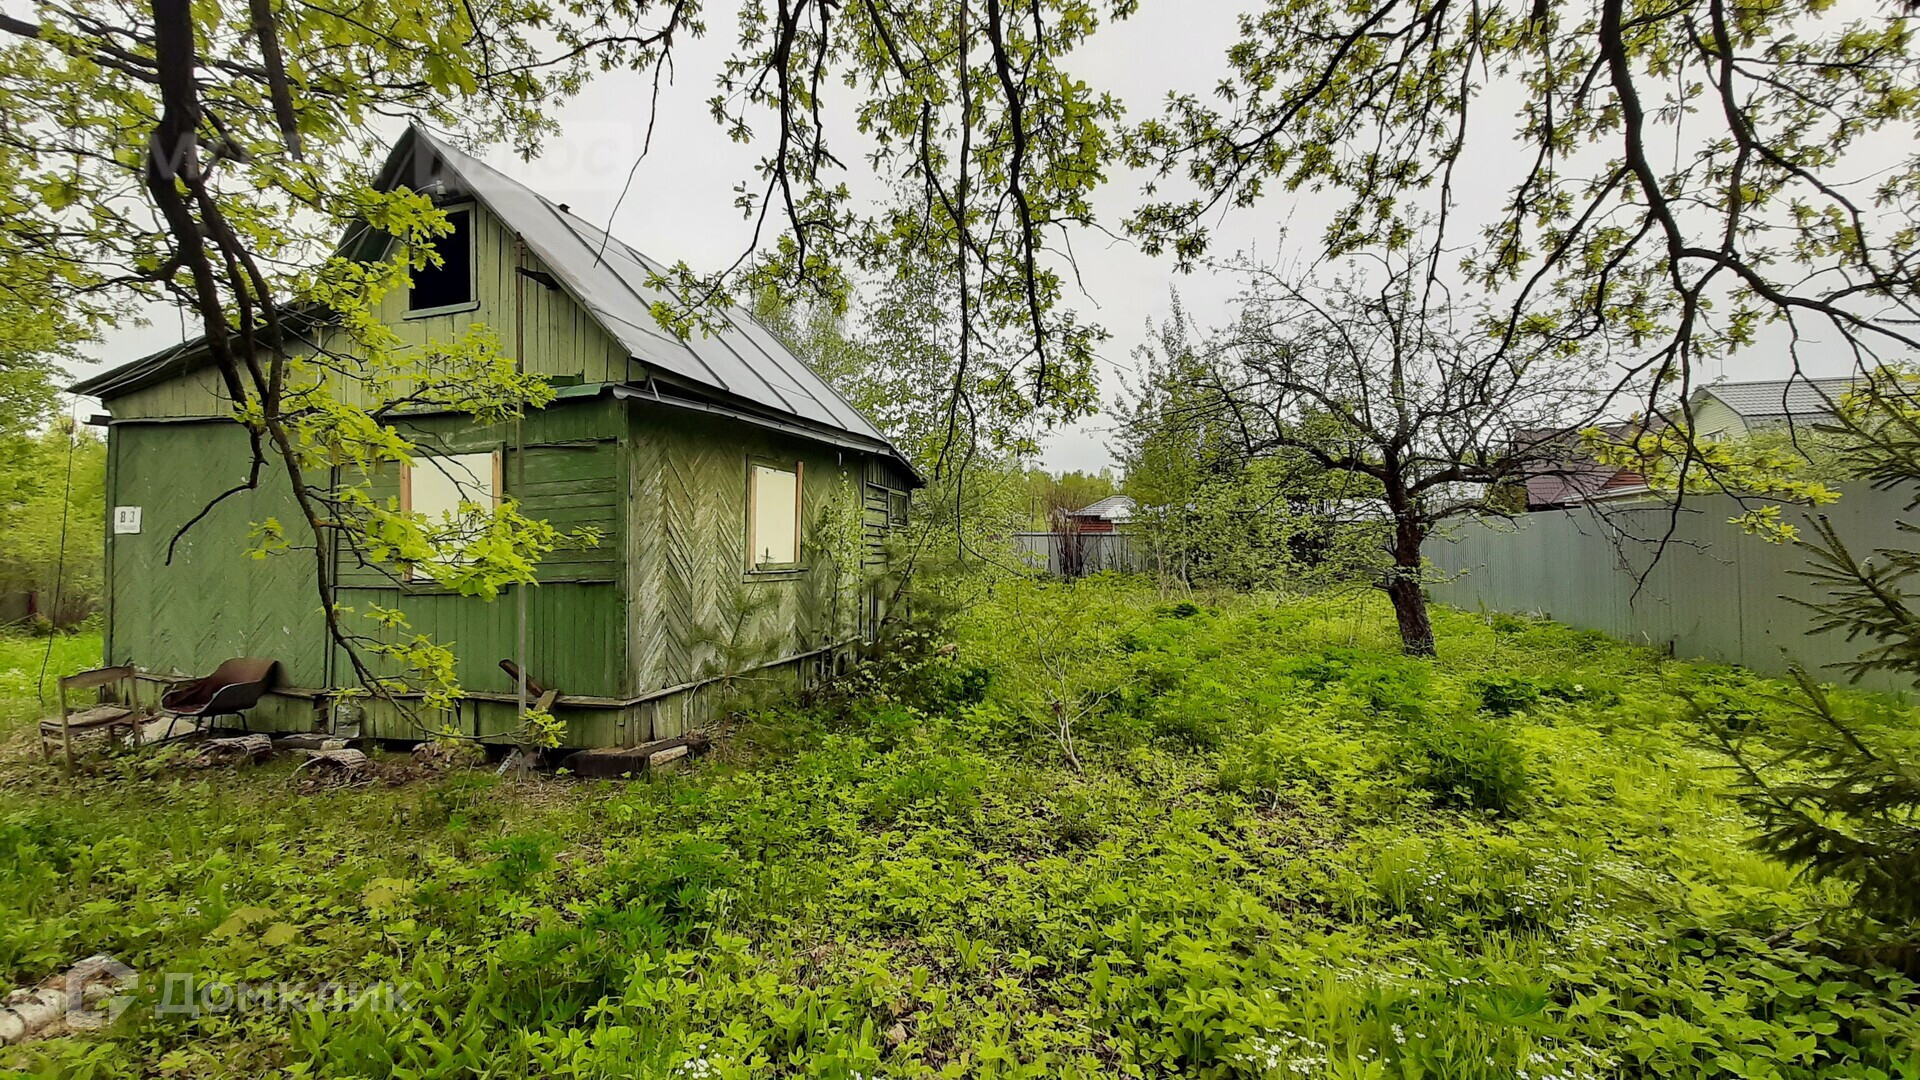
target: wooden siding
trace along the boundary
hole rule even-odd
[[[528,590],[528,671],[535,680],[570,694],[604,697],[622,696],[624,599],[613,585],[545,584]],[[390,587],[341,589],[340,603],[363,613],[371,603],[403,610],[412,624],[408,634],[425,634],[455,653],[457,678],[466,690],[494,693],[512,693],[515,684],[498,666],[499,660],[514,658],[517,646],[517,600],[510,588],[490,602],[471,597]],[[355,685],[345,655],[338,657],[339,686]],[[371,663],[375,671],[384,674],[381,664]]]
[[[547,554],[538,571],[542,583],[573,582],[617,583],[621,580],[624,527],[625,456],[620,445],[625,428],[623,407],[609,398],[564,400],[529,415],[523,436],[526,443],[525,488],[521,488],[513,425],[476,426],[457,416],[415,417],[395,425],[415,444],[442,454],[501,451],[502,494],[519,500],[522,514],[548,521],[564,533],[589,528],[600,531],[600,543],[587,547],[566,547]],[[343,554],[340,581],[347,586],[386,586],[393,583],[392,569],[367,566],[349,554]],[[376,500],[399,497],[399,471],[388,467],[375,476],[372,490]]]
[[[857,498],[865,457],[782,436],[737,422],[634,401],[631,413],[632,463],[628,530],[630,590],[636,601],[627,608],[636,693],[644,693],[716,675],[748,659],[758,663],[808,651],[857,634],[858,598],[842,597],[836,612],[831,571],[814,540],[820,516],[833,498]],[[746,545],[746,481],[749,462],[755,457],[802,464],[803,571],[750,572]]]
[[[519,498],[522,514],[547,520],[563,531],[591,525],[602,533],[598,546],[549,552],[536,570],[540,583],[528,592],[528,670],[535,679],[573,694],[614,697],[626,695],[624,580],[626,459],[621,439],[625,431],[625,409],[607,396],[555,403],[526,420],[526,487],[520,490],[512,426],[463,425],[458,417],[422,418],[409,422],[407,435],[448,454],[503,449],[503,494]],[[455,650],[460,681],[469,690],[505,693],[514,688],[497,664],[517,651],[517,601],[511,588],[491,602],[452,594],[426,581],[399,583],[389,571],[342,556],[340,602],[353,608],[373,604],[405,611],[413,630]],[[376,477],[376,498],[397,493],[397,475]],[[351,673],[343,656],[336,658],[343,677]]]
[[[408,346],[422,347],[433,340],[452,340],[478,324],[493,328],[504,352],[511,356],[515,345],[515,299],[517,287],[524,305],[522,324],[525,329],[525,370],[556,377],[576,377],[588,383],[619,382],[627,378],[628,355],[570,295],[515,273],[515,237],[487,208],[472,204],[478,305],[474,310],[411,318],[406,292],[397,290],[382,300],[381,317]],[[530,253],[525,260],[529,271],[545,272],[545,266]]]
[[[887,602],[894,591],[884,576],[890,560],[889,540],[897,527],[893,512],[895,504],[909,505],[911,496],[906,476],[898,465],[884,458],[869,457],[864,472],[862,515],[863,551],[862,572],[874,578],[861,601],[859,633],[865,639],[876,635],[887,612]]]
[[[666,697],[620,707],[566,711],[571,745],[608,745],[678,733],[727,703],[724,694],[701,681],[752,666],[752,686],[774,686],[806,666],[810,653],[872,631],[882,613],[879,590],[841,593],[819,543],[818,524],[835,499],[860,499],[862,559],[872,571],[884,560],[895,474],[875,468],[871,459],[718,417],[644,403],[596,397],[559,403],[529,418],[524,510],[562,525],[592,522],[605,533],[601,547],[549,558],[528,594],[529,672],[566,693],[625,701],[671,689]],[[349,660],[328,644],[305,551],[258,560],[245,557],[247,524],[277,515],[297,543],[301,531],[283,483],[232,501],[196,528],[171,567],[164,565],[164,539],[213,495],[244,475],[245,433],[230,421],[114,424],[110,502],[144,507],[144,533],[110,544],[110,658],[163,671],[202,672],[231,654],[281,658],[293,685],[318,688],[353,685]],[[354,626],[372,630],[360,617],[374,604],[406,612],[412,630],[454,650],[461,684],[474,693],[509,694],[514,685],[496,663],[516,652],[517,604],[511,589],[490,603],[343,564],[338,598]],[[756,457],[801,466],[806,568],[775,574],[749,571],[745,541],[747,468]],[[414,420],[411,435],[448,453],[505,445],[509,430],[461,426],[451,417]],[[511,729],[512,702],[472,700],[443,720],[473,734],[500,737]],[[255,719],[256,726],[309,729],[318,713],[309,699],[277,699]],[[370,712],[366,732],[407,739],[424,733],[384,707]],[[516,488],[511,454],[503,471],[508,494]]]
[[[1703,394],[1692,408],[1694,430],[1700,433],[1702,437],[1721,438],[1738,438],[1748,433],[1748,426],[1744,418],[1731,408],[1710,394]]]
[[[147,419],[225,416],[230,414],[229,398],[223,391],[217,371],[207,367],[109,399],[107,405],[114,418]]]
[[[310,553],[304,549],[256,560],[247,556],[249,524],[277,517],[297,546],[305,533],[285,483],[269,468],[263,490],[229,498],[183,538],[171,566],[165,548],[174,531],[222,490],[246,478],[246,438],[237,423],[114,424],[110,504],[142,506],[142,533],[108,537],[110,574],[109,659],[163,672],[200,673],[230,655],[266,655],[282,660],[290,684],[316,688],[329,686],[328,652]],[[624,429],[624,410],[606,398],[546,410],[530,419],[525,512],[566,528],[589,523],[604,531],[599,547],[555,553],[541,565],[541,584],[529,594],[531,670],[575,693],[610,697],[624,689],[623,512],[624,458],[617,438],[600,435]],[[515,606],[511,591],[491,603],[426,587],[398,586],[386,574],[342,564],[338,602],[362,612],[373,603],[406,611],[416,630],[458,649],[462,682],[474,690],[506,691],[510,681],[494,665],[515,650]],[[502,430],[454,430],[436,439],[459,448],[506,437]],[[515,485],[512,454],[505,470],[509,494]],[[334,671],[347,672],[343,655]]]
[[[433,342],[450,342],[478,324],[492,328],[503,354],[513,356],[516,342],[516,287],[524,306],[520,316],[525,338],[524,366],[528,372],[587,383],[620,382],[628,379],[628,354],[571,295],[515,273],[514,236],[486,208],[474,206],[473,227],[478,304],[473,309],[412,318],[406,291],[398,290],[382,299],[381,318],[396,333],[405,347],[424,350]],[[178,378],[108,399],[106,405],[116,420],[229,415],[231,405],[213,369],[203,368]],[[538,259],[530,255],[525,260],[530,271],[545,271]],[[346,349],[343,340],[326,340],[329,349]]]
[[[563,745],[572,747],[627,746],[684,733],[749,702],[775,699],[819,684],[841,668],[845,653],[797,656],[756,669],[750,676],[730,684],[724,681],[705,682],[620,708],[570,706],[562,702],[553,714],[567,725]],[[497,697],[466,697],[449,713],[428,715],[410,707],[411,717],[391,703],[370,700],[362,704],[361,733],[371,737],[418,740],[426,727],[446,725],[461,733],[495,741],[510,740],[517,725],[517,708],[513,700]]]
[[[141,532],[107,537],[109,588],[107,661],[164,673],[202,674],[225,658],[250,654],[280,659],[289,682],[309,686],[325,686],[322,614],[311,551],[299,550],[258,560],[247,557],[249,524],[277,517],[297,544],[303,528],[288,485],[275,467],[263,471],[263,487],[225,499],[181,539],[170,565],[166,548],[177,530],[224,490],[247,479],[248,445],[243,428],[228,422],[115,425],[110,440],[109,506],[141,506]]]

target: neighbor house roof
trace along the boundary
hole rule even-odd
[[[1569,462],[1550,472],[1534,473],[1527,476],[1525,484],[1528,509],[1554,509],[1645,490],[1646,480],[1636,471],[1590,462]]]
[[[717,400],[802,421],[802,425],[846,434],[912,468],[879,430],[830,385],[746,312],[730,304],[710,313],[712,333],[695,332],[685,341],[661,328],[653,315],[654,305],[673,302],[675,297],[652,283],[667,274],[669,269],[488,165],[411,125],[392,150],[374,186],[384,190],[403,185],[417,188],[438,179],[449,193],[473,196],[515,233],[558,283],[657,380],[696,389]],[[80,382],[72,390],[84,394],[113,393],[173,377],[205,357],[198,340],[176,346]],[[341,250],[362,259],[382,255],[386,239],[363,228],[349,230]]]
[[[1794,379],[1715,383],[1698,388],[1695,394],[1711,396],[1746,419],[1798,418],[1819,419],[1830,416],[1837,400],[1860,380],[1849,377],[1807,379],[1801,376]]]
[[[1123,495],[1114,495],[1099,500],[1084,507],[1068,512],[1074,517],[1098,519],[1117,522],[1125,522],[1131,520],[1135,507],[1135,502],[1131,497]]]
[[[1586,447],[1583,430],[1571,428],[1516,429],[1513,436],[1516,447],[1532,447],[1538,458],[1525,466],[1525,485],[1528,509],[1549,509],[1574,505],[1645,486],[1643,478],[1636,471],[1597,461]],[[1598,424],[1598,429],[1614,439],[1627,439],[1641,426],[1635,421]]]

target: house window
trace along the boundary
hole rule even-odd
[[[411,271],[413,282],[409,299],[409,310],[413,315],[471,306],[475,301],[472,213],[471,207],[446,211],[446,217],[453,231],[434,240],[433,246],[443,263],[429,266]]]
[[[888,522],[891,527],[904,527],[908,520],[908,496],[900,492],[888,492]]]
[[[449,519],[459,523],[479,509],[490,510],[496,505],[500,484],[500,457],[497,451],[420,457],[403,471],[402,508],[423,514],[436,526]]]
[[[756,462],[750,466],[748,536],[751,567],[756,570],[793,568],[799,563],[800,469],[798,464],[791,468]]]

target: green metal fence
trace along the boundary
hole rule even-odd
[[[1460,608],[1534,614],[1671,651],[1678,656],[1736,663],[1767,673],[1783,673],[1793,660],[1836,682],[1845,677],[1823,666],[1854,658],[1860,648],[1839,634],[1812,634],[1812,613],[1789,599],[1824,600],[1818,585],[1792,573],[1807,568],[1807,553],[1794,545],[1769,543],[1729,523],[1741,508],[1733,497],[1690,497],[1681,507],[1589,508],[1528,514],[1514,522],[1471,520],[1429,544],[1429,555],[1442,580],[1431,589],[1434,599]],[[1915,542],[1897,531],[1896,520],[1920,521],[1920,511],[1906,512],[1912,491],[1875,491],[1856,486],[1822,510],[1856,556]],[[1881,689],[1913,689],[1913,681],[1874,674],[1861,685]],[[1804,528],[1809,511],[1788,507],[1782,518]]]

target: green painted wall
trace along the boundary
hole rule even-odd
[[[616,585],[546,584],[528,589],[529,674],[539,682],[567,693],[604,697],[624,696],[623,643],[624,599]],[[364,614],[372,603],[406,612],[413,634],[423,634],[456,651],[460,683],[468,690],[505,693],[515,690],[512,680],[497,667],[498,661],[516,655],[517,601],[510,589],[492,601],[414,588],[341,588],[340,603]],[[338,668],[345,686],[353,682],[344,654]]]
[[[200,674],[233,655],[267,655],[281,660],[291,684],[323,687],[326,678],[321,609],[310,554],[299,552],[263,560],[247,557],[249,524],[275,517],[290,524],[299,518],[283,474],[263,471],[263,487],[225,499],[180,539],[170,564],[166,552],[175,533],[222,491],[247,479],[248,443],[238,424],[219,422],[115,425],[110,432],[109,505],[140,507],[140,533],[107,536],[107,661],[167,674]]]
[[[479,427],[452,416],[411,419],[402,429],[420,445],[451,453],[502,451],[503,495],[517,499],[523,514],[549,521],[565,532],[591,526],[602,533],[598,545],[555,551],[543,559],[528,597],[529,672],[538,680],[568,693],[607,697],[625,696],[624,492],[627,487],[624,408],[610,396],[561,401],[530,416],[525,424],[525,480],[522,488],[512,426]],[[517,652],[517,602],[510,589],[491,602],[449,593],[425,579],[402,581],[397,568],[369,566],[343,551],[340,566],[340,603],[363,611],[371,604],[406,611],[412,630],[456,649],[461,685],[474,691],[510,692],[514,685],[496,664]],[[398,473],[389,472],[375,478],[375,497],[398,497]],[[344,653],[337,659],[343,678],[349,671]]]
[[[405,290],[387,295],[381,308],[382,319],[408,347],[423,349],[435,341],[451,341],[477,324],[491,327],[503,352],[513,356],[516,343],[516,289],[521,307],[517,320],[525,338],[524,365],[529,372],[592,383],[623,382],[630,376],[627,351],[600,327],[597,321],[570,296],[515,273],[515,237],[486,208],[471,204],[452,204],[471,206],[474,212],[475,262],[477,303],[469,310],[417,317],[410,314]],[[166,382],[115,397],[110,407],[115,420],[196,416],[225,416],[231,411],[227,396],[212,368],[202,368]],[[528,270],[544,271],[544,264],[530,254],[525,261]],[[329,340],[329,348],[345,349],[343,340]]]
[[[567,293],[552,289],[515,273],[515,236],[488,210],[476,204],[451,203],[448,207],[470,206],[474,212],[475,266],[478,303],[473,310],[425,317],[413,317],[407,309],[408,299],[403,291],[386,296],[381,309],[382,319],[409,345],[421,346],[432,340],[450,340],[478,323],[491,327],[510,356],[515,346],[515,311],[516,289],[520,298],[526,348],[523,359],[527,371],[552,376],[578,376],[586,383],[623,382],[628,376],[628,353]],[[524,259],[528,270],[545,271],[544,264],[530,254]]]
[[[209,367],[185,373],[170,380],[113,397],[110,406],[114,419],[151,419],[220,416],[229,415],[228,397],[222,390],[217,372]]]
[[[903,480],[879,462],[728,419],[606,396],[571,396],[530,417],[525,426],[526,476],[522,486],[511,427],[475,427],[454,416],[407,420],[408,436],[447,453],[502,450],[504,493],[519,498],[524,512],[567,528],[590,524],[602,533],[599,545],[549,554],[528,597],[529,672],[567,694],[624,700],[795,656],[870,633],[880,611],[878,596],[838,577],[821,530],[832,507],[856,499],[859,525],[847,557],[872,568],[884,559],[888,500]],[[245,478],[246,440],[237,424],[211,421],[190,423],[117,422],[111,430],[111,503],[143,507],[143,533],[110,538],[110,658],[165,672],[200,673],[233,654],[281,658],[293,687],[321,688],[353,685],[350,659],[327,642],[306,550],[260,559],[247,557],[249,524],[277,516],[301,544],[299,517],[283,481],[227,501],[188,534],[171,566],[164,559],[166,538],[221,490]],[[515,686],[496,664],[517,652],[517,601],[511,589],[490,603],[398,577],[396,568],[367,566],[343,552],[337,562],[338,598],[352,627],[375,631],[360,618],[373,604],[406,612],[411,629],[455,650],[462,686],[480,694],[511,694]],[[805,521],[803,569],[763,574],[747,566],[747,472],[754,459],[801,468]],[[675,700],[569,713],[572,743],[591,746],[679,732],[720,701],[703,690]],[[475,701],[456,716],[431,718],[481,735],[510,730],[512,704]],[[311,705],[285,702],[262,726],[304,729],[313,725]],[[367,731],[405,738],[423,731],[375,710]],[[398,473],[376,477],[375,496],[398,495]]]
[[[110,659],[165,672],[201,672],[229,655],[258,654],[281,658],[292,686],[327,687],[326,646],[311,555],[306,549],[262,559],[248,557],[250,523],[278,517],[296,545],[308,543],[285,482],[269,469],[263,489],[229,498],[184,536],[170,566],[166,546],[175,531],[224,489],[246,479],[246,435],[236,423],[213,421],[201,423],[116,423],[111,430],[111,504],[142,507],[142,533],[109,537]],[[588,524],[603,530],[600,545],[554,553],[544,562],[528,603],[538,632],[530,638],[534,669],[575,693],[611,696],[623,691],[625,457],[620,444],[625,409],[605,397],[561,404],[529,418],[524,512],[568,529]],[[461,648],[463,681],[472,689],[507,691],[510,680],[493,665],[513,652],[515,608],[511,593],[491,603],[402,582],[347,556],[339,561],[340,603],[364,612],[370,602],[407,611],[417,631]],[[451,417],[413,420],[415,438],[455,451],[506,446],[505,493],[515,495],[518,480],[510,429],[474,428]]]
[[[632,485],[629,512],[629,574],[635,602],[628,611],[635,689],[642,693],[695,680],[738,667],[742,659],[768,660],[809,651],[858,634],[861,598],[842,594],[836,607],[834,567],[819,543],[820,520],[834,499],[858,499],[865,458],[723,418],[634,401],[631,409]],[[746,503],[749,465],[756,458],[785,467],[801,467],[804,570],[761,573],[748,568]]]

